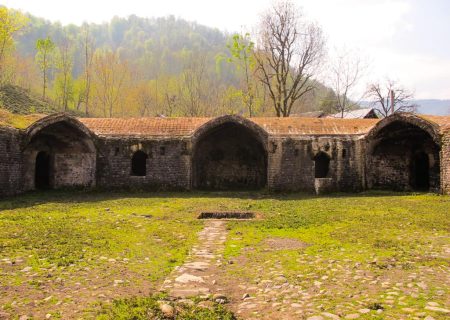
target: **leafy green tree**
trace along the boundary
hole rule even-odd
[[[67,36],[63,41],[58,48],[58,53],[56,61],[56,65],[58,70],[55,81],[56,81],[56,92],[63,110],[67,112],[69,103],[73,98],[73,80],[72,76],[73,62],[73,50],[72,45],[70,40]]]
[[[36,43],[37,54],[36,55],[36,61],[42,73],[43,85],[42,97],[45,101],[46,95],[46,90],[48,86],[48,82],[49,74],[50,70],[54,67],[54,59],[55,45],[53,41],[48,37],[44,39],[38,39]]]
[[[87,95],[86,94],[87,87],[85,81],[84,75],[80,75],[78,78],[73,81],[73,92],[72,97],[73,105],[73,109],[77,111],[80,111],[81,107],[82,104],[86,102],[85,100]]]
[[[244,88],[242,96],[243,101],[247,108],[250,117],[254,116],[254,109],[255,91],[253,83],[253,76],[256,65],[254,55],[253,56],[254,44],[250,38],[250,34],[246,33],[245,35],[240,34],[236,34],[232,37],[232,41],[227,46],[230,52],[231,56],[228,61],[236,64],[237,68],[243,72],[244,80]]]
[[[9,77],[8,78],[9,73],[6,69],[8,65],[7,59],[14,48],[14,35],[18,33],[27,23],[27,18],[19,12],[4,7],[0,7],[0,85],[8,81]]]

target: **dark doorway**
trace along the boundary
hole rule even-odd
[[[148,157],[146,153],[140,150],[134,153],[132,158],[131,167],[131,175],[134,176],[146,176],[146,165],[147,159]]]
[[[321,152],[316,155],[314,159],[315,163],[315,178],[326,178],[328,174],[329,170],[329,164],[330,160],[328,156],[323,152]]]
[[[267,175],[267,154],[262,143],[253,131],[241,124],[231,122],[226,123],[214,128],[199,139],[196,145],[193,160],[194,173],[193,178],[193,188],[215,190],[245,190],[260,189],[266,187]]]
[[[48,189],[50,186],[50,157],[48,153],[43,151],[42,151],[37,154],[35,164],[35,188],[38,189]]]
[[[425,152],[421,152],[414,155],[413,160],[412,172],[413,182],[413,187],[417,190],[423,190],[421,191],[429,190],[430,185],[429,158]]]

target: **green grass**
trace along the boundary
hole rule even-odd
[[[221,193],[172,193],[60,191],[44,193],[33,193],[0,201],[0,306],[11,315],[29,314],[41,319],[48,312],[56,318],[93,318],[100,312],[103,318],[132,319],[126,315],[154,310],[155,298],[151,295],[175,266],[181,265],[197,239],[197,233],[204,223],[196,219],[198,212],[212,210],[242,210],[259,212],[263,218],[259,220],[228,222],[229,233],[224,255],[226,259],[239,262],[225,266],[224,272],[228,277],[250,285],[263,278],[270,278],[269,270],[275,268],[286,276],[291,284],[312,290],[314,281],[322,280],[325,291],[312,300],[313,307],[332,312],[338,312],[380,304],[386,308],[382,316],[394,318],[406,316],[402,308],[413,307],[422,310],[428,301],[438,302],[442,306],[450,305],[449,284],[445,274],[450,268],[449,257],[444,254],[444,248],[450,248],[450,197],[429,194],[413,194],[372,192],[355,195],[342,194],[318,197],[303,194]],[[283,238],[296,239],[307,245],[302,249],[268,250],[264,243],[267,238]],[[387,307],[389,292],[397,283],[405,285],[399,291],[400,297]],[[406,286],[412,274],[418,275],[413,282],[413,289],[423,281],[427,289],[417,289],[417,294],[411,295],[412,289]],[[379,280],[374,284],[357,280],[358,270]],[[215,313],[205,315],[204,319],[214,319]],[[186,309],[184,318],[189,319],[190,309]],[[380,285],[385,281],[391,283],[387,288]],[[437,319],[442,315],[427,312]]]
[[[268,271],[275,269],[289,279],[290,283],[315,293],[314,282],[321,281],[324,294],[318,294],[314,304],[324,310],[344,314],[359,308],[367,308],[372,304],[381,301],[386,308],[382,317],[400,318],[405,316],[403,308],[414,307],[422,310],[427,301],[439,302],[442,307],[450,304],[449,283],[443,283],[450,268],[450,259],[444,252],[444,247],[450,248],[450,197],[429,194],[412,195],[372,192],[353,196],[339,195],[328,197],[312,197],[299,195],[281,196],[277,198],[252,204],[250,209],[263,212],[265,220],[245,222],[234,222],[229,224],[230,232],[224,256],[231,260],[236,259],[239,263],[232,264],[228,271],[231,278],[247,279],[248,284],[257,280],[273,278]],[[281,238],[296,239],[306,244],[306,249],[282,250],[270,250],[263,244],[266,238]],[[383,299],[386,294],[397,282],[406,287],[398,291],[403,301],[395,301],[393,306],[386,307]],[[427,288],[411,298],[412,289],[406,286],[408,282],[416,286],[421,281],[426,283]],[[360,282],[357,271],[363,272],[374,279],[383,279],[372,285]],[[422,274],[419,280],[411,282],[407,277],[413,274]],[[390,284],[385,288],[380,285],[383,280]],[[432,315],[437,318],[444,316],[438,313]],[[256,270],[254,266],[265,266]],[[368,314],[369,319],[376,315]]]
[[[99,313],[96,320],[126,320],[131,319],[136,320],[159,319],[168,319],[161,311],[159,301],[167,297],[157,293],[156,295],[145,297],[122,299],[114,301],[112,305],[105,306]],[[191,320],[232,320],[236,319],[232,313],[226,310],[224,306],[213,302],[211,308],[202,307],[193,301],[192,305],[181,303],[176,304],[165,301],[165,303],[174,306],[176,311],[174,319]]]
[[[0,103],[0,126],[6,126],[15,128],[20,129],[24,129],[26,128],[33,123],[43,117],[43,115],[35,114],[29,115],[15,114],[3,109],[2,110],[2,105]]]

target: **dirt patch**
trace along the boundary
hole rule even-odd
[[[290,238],[268,238],[263,241],[264,248],[272,251],[281,250],[291,250],[304,249],[311,245],[299,240]]]
[[[45,274],[39,274],[31,270],[26,272],[22,265],[7,266],[1,265],[3,272],[14,272],[21,275],[22,284],[0,285],[0,306],[10,305],[12,306],[4,310],[0,309],[0,319],[2,319],[2,310],[8,319],[26,315],[38,319],[44,319],[47,314],[58,315],[65,319],[93,318],[98,310],[98,303],[109,303],[114,299],[130,297],[138,295],[148,294],[156,289],[156,284],[149,281],[145,273],[131,271],[123,262],[105,262],[105,265],[92,268],[87,267],[83,268],[69,267],[70,271],[54,272],[50,271]]]
[[[198,219],[245,219],[243,220],[253,219],[257,217],[256,213],[252,212],[236,212],[232,211],[234,212],[201,212],[199,216],[198,215]]]

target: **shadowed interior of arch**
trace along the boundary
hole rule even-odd
[[[91,186],[95,184],[96,154],[95,148],[90,137],[84,132],[69,122],[60,121],[46,126],[33,135],[25,149],[25,154],[28,154],[29,170],[26,175],[27,183],[28,186],[38,188],[52,188],[78,186]],[[34,183],[30,181],[34,178]]]
[[[200,137],[195,148],[193,160],[193,183],[195,188],[202,189],[230,190],[235,189],[258,189],[266,187],[267,177],[267,155],[263,145],[254,132],[243,125],[231,122],[220,125],[211,129]]]
[[[429,158],[427,153],[423,152],[420,152],[413,155],[411,172],[411,176],[412,180],[411,183],[414,189],[419,190],[429,190],[430,184],[430,175]]]
[[[373,138],[373,148],[368,167],[369,180],[375,188],[398,190],[418,190],[422,191],[431,190],[439,190],[440,186],[440,160],[439,147],[428,132],[416,125],[407,122],[399,121],[394,121],[381,129]]]
[[[36,189],[46,189],[50,187],[50,157],[48,153],[44,151],[39,151],[36,157],[35,164],[35,185]]]

